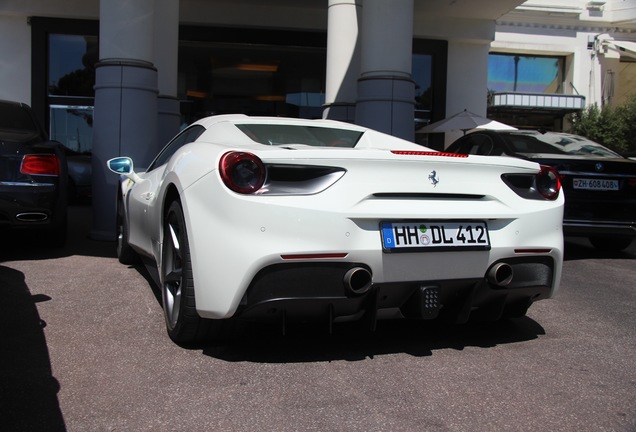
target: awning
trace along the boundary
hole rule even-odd
[[[612,40],[608,40],[621,55],[622,57],[623,55],[636,59],[636,42],[630,41]]]
[[[514,92],[500,92],[491,95],[489,101],[489,109],[498,110],[529,110],[538,111],[536,110],[558,112],[563,114],[580,111],[585,108],[585,97],[578,95],[554,94],[542,94]]]

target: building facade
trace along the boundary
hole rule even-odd
[[[497,20],[495,39],[491,45],[489,57],[489,117],[520,127],[539,127],[551,130],[567,130],[569,126],[569,114],[596,103],[597,107],[621,105],[636,92],[636,0],[587,1],[583,0],[562,0],[557,2],[527,1]]]
[[[353,122],[440,149],[457,137],[453,134],[418,135],[417,128],[466,109],[520,126],[565,127],[568,114],[590,103],[618,103],[629,82],[634,9],[631,0],[593,1],[561,0],[556,7],[518,0],[479,0],[468,2],[442,2],[432,0],[104,0],[4,0],[0,5],[0,98],[25,102],[33,106],[50,135],[77,153],[92,153],[94,228],[92,234],[97,239],[113,239],[115,176],[105,173],[105,160],[127,154],[142,166],[184,125],[206,115],[232,113],[313,118],[324,117]],[[526,77],[527,70],[542,70],[538,85],[536,76]]]

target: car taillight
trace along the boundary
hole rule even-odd
[[[219,164],[219,170],[221,178],[225,185],[230,189],[235,192],[243,194],[250,194],[256,192],[263,186],[266,176],[266,168],[260,159],[253,153],[233,151],[224,154],[221,158]]]
[[[544,197],[549,200],[553,200],[557,198],[561,189],[561,183],[559,175],[556,169],[548,166],[541,165],[540,171],[536,177],[536,187],[538,192]]]
[[[31,154],[24,156],[22,162],[20,170],[22,174],[33,175],[40,175],[59,176],[59,161],[56,155],[52,154]]]
[[[561,189],[561,181],[559,173],[555,168],[541,165],[538,173],[534,174],[508,173],[501,176],[502,180],[517,194],[522,197],[527,199],[542,200],[557,200]]]

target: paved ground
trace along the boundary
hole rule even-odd
[[[223,346],[206,346],[187,349],[174,345],[165,334],[159,303],[142,269],[120,265],[113,254],[114,244],[89,241],[91,207],[73,207],[71,220],[74,228],[67,248],[57,251],[42,248],[34,238],[4,237],[0,249],[0,430],[25,431],[430,431],[636,431],[636,247],[624,254],[600,255],[582,242],[569,244],[561,292],[552,300],[536,303],[526,318],[495,325],[476,325],[448,328],[402,323],[380,323],[377,333],[369,334],[353,326],[340,326],[332,337],[314,328],[298,328],[284,338],[270,328],[250,327],[239,341]]]

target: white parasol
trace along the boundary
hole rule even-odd
[[[450,117],[430,124],[418,130],[417,133],[433,133],[455,131],[462,131],[465,133],[470,130],[475,129],[504,130],[516,130],[516,128],[500,122],[480,116],[466,110],[465,110]]]

